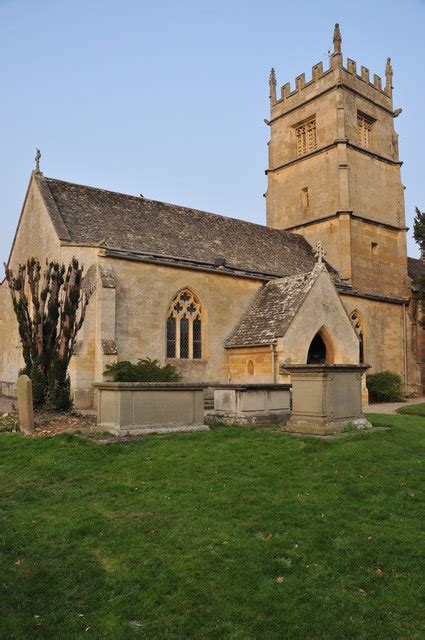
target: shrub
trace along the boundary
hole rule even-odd
[[[110,376],[114,382],[177,382],[181,379],[180,375],[172,365],[161,366],[158,360],[151,360],[150,358],[140,359],[135,365],[129,361],[123,361],[110,365],[106,365],[105,375]]]
[[[401,379],[399,375],[390,371],[384,371],[374,374],[368,375],[366,379],[366,383],[369,393],[369,402],[399,402],[404,400],[400,389]]]

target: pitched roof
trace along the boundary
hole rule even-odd
[[[414,283],[418,283],[421,279],[425,279],[425,261],[422,259],[417,259],[408,257],[408,274]]]
[[[37,180],[44,192],[48,190],[54,204],[54,210],[60,215],[60,221],[56,220],[56,228],[62,222],[71,243],[98,245],[104,242],[108,248],[192,260],[213,265],[218,258],[224,258],[227,266],[244,271],[280,277],[308,272],[314,267],[315,260],[312,248],[306,240],[299,235],[253,223],[153,200],[122,194],[45,177],[38,173]]]
[[[279,337],[284,335],[290,323],[295,316],[306,296],[311,289],[323,267],[318,265],[311,272],[271,281],[262,287],[257,293],[250,305],[233,331],[225,342],[225,347],[266,345],[272,343]]]

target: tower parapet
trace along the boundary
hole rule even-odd
[[[307,80],[304,72],[295,78],[295,88],[291,89],[290,83],[285,83],[281,88],[279,98],[276,92],[276,75],[273,68],[273,88],[270,92],[271,114],[272,119],[319,95],[338,86],[344,86],[348,89],[362,94],[383,108],[392,111],[392,83],[393,73],[390,59],[388,57],[385,72],[386,82],[383,88],[381,76],[374,74],[371,82],[369,69],[362,65],[358,74],[355,60],[347,58],[346,66],[344,66],[342,50],[342,38],[338,22],[335,26],[333,38],[334,48],[333,52],[329,57],[329,67],[325,70],[322,61],[312,66],[311,79]]]

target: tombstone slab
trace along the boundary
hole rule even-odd
[[[32,383],[30,379],[27,375],[22,375],[18,377],[17,386],[18,411],[20,427],[25,434],[31,434],[34,429],[33,397],[32,392]]]

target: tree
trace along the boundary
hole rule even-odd
[[[421,253],[425,251],[425,212],[421,212],[418,207],[415,207],[415,213],[413,234],[415,240],[418,244],[421,250]]]
[[[425,260],[425,212],[420,211],[416,206],[415,211],[414,225],[413,232],[414,238],[420,247],[422,260]],[[422,315],[421,324],[424,329],[425,327],[425,277],[423,274],[416,283],[418,287],[418,295],[421,305]],[[423,273],[425,273],[425,267],[424,265]]]
[[[36,407],[44,407],[54,410],[69,410],[72,405],[68,366],[74,350],[77,335],[84,322],[89,295],[82,287],[83,268],[74,257],[67,268],[62,264],[46,261],[46,267],[43,273],[39,260],[30,257],[25,265],[19,264],[15,273],[5,265],[6,276],[17,321],[25,366],[22,372],[27,374],[32,379],[34,403]]]

